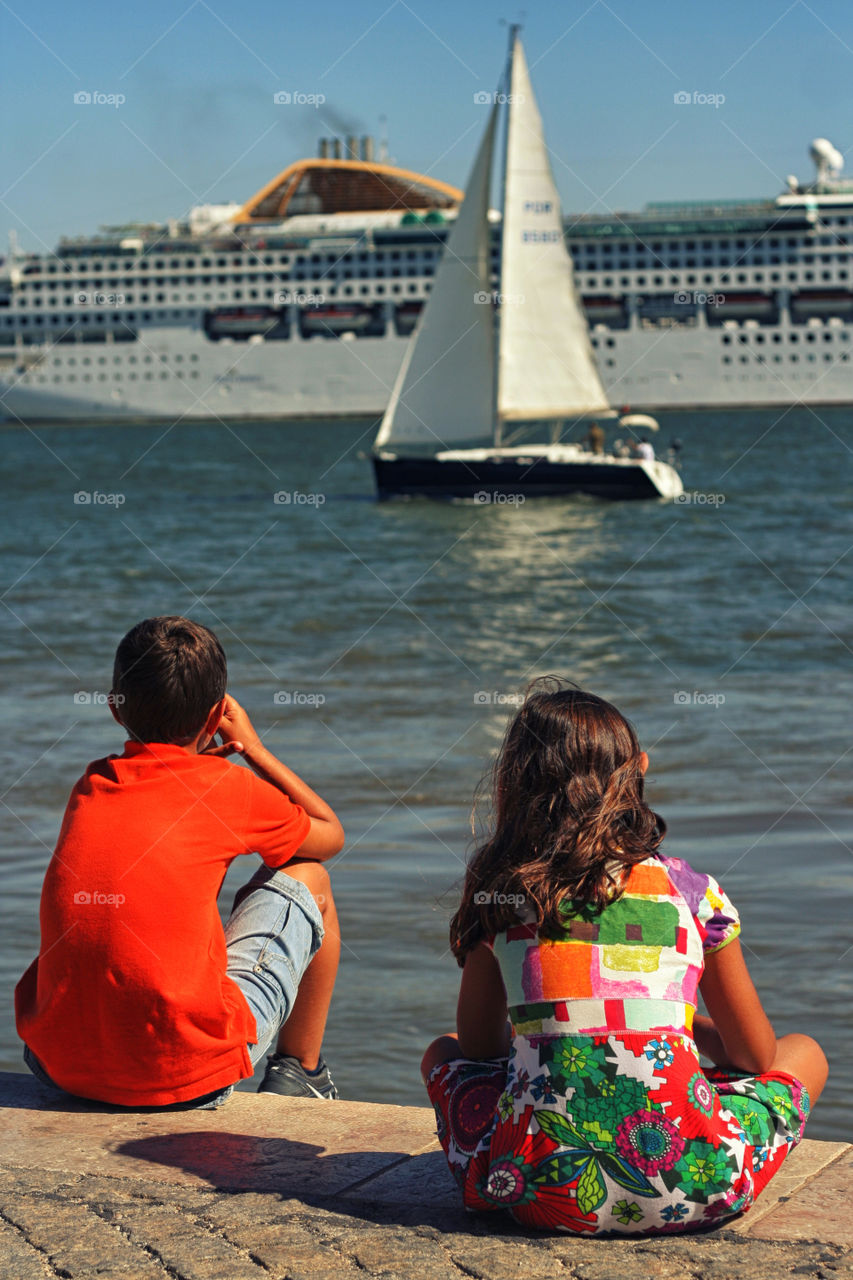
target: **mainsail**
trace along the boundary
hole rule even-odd
[[[516,37],[513,44],[507,132],[500,291],[497,427],[501,421],[552,420],[608,411],[607,396],[594,363],[587,326],[574,285],[571,260],[565,246],[560,205],[549,163],[540,117],[520,40]]]
[[[489,193],[498,108],[495,103],[466,189],[465,198],[445,246],[433,287],[403,361],[374,447],[406,445],[433,452],[468,441],[492,438],[494,427],[494,369],[495,347],[490,260]]]

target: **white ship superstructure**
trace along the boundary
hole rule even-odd
[[[374,160],[371,139],[323,140],[319,157],[291,164],[244,205],[205,206],[166,226],[131,225],[60,243],[55,254],[10,254],[0,265],[0,413],[13,421],[75,420],[307,418],[382,415],[462,197],[461,192],[434,179]],[[612,402],[642,408],[852,402],[853,186],[839,177],[840,156],[822,139],[813,147],[818,179],[808,188],[789,178],[788,191],[774,200],[649,205],[643,213],[567,218],[566,236],[602,379]],[[493,260],[499,261],[500,220],[494,214]],[[497,294],[482,305],[500,306]]]

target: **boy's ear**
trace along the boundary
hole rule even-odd
[[[639,760],[639,767],[642,775],[646,774],[649,764],[649,755],[644,751],[640,753]]]
[[[125,727],[119,713],[116,697],[113,691],[110,691],[107,701],[113,717],[119,725],[123,728]]]
[[[212,707],[205,723],[203,735],[211,740],[217,731],[223,715],[225,706],[225,699],[224,697]]]

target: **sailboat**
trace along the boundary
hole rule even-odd
[[[451,231],[429,297],[412,336],[374,444],[372,457],[379,497],[418,495],[499,500],[501,496],[582,493],[617,499],[676,497],[684,491],[676,468],[644,449],[645,456],[617,456],[559,440],[567,423],[614,416],[597,371],[563,233],[561,209],[549,162],[542,126],[517,26],[512,27],[503,91],[495,95],[460,211]],[[507,117],[504,139],[500,261],[496,290],[493,283],[489,198],[499,117],[505,105]],[[512,443],[519,433],[543,443]]]

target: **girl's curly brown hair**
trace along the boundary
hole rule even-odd
[[[492,773],[492,834],[476,851],[466,871],[461,903],[449,926],[451,947],[461,966],[468,952],[482,940],[518,923],[517,902],[534,912],[540,931],[557,937],[564,930],[561,903],[601,910],[622,892],[625,870],[656,852],[666,833],[665,821],[645,804],[640,746],[632,726],[612,704],[549,675],[531,683],[523,705],[508,728]]]

